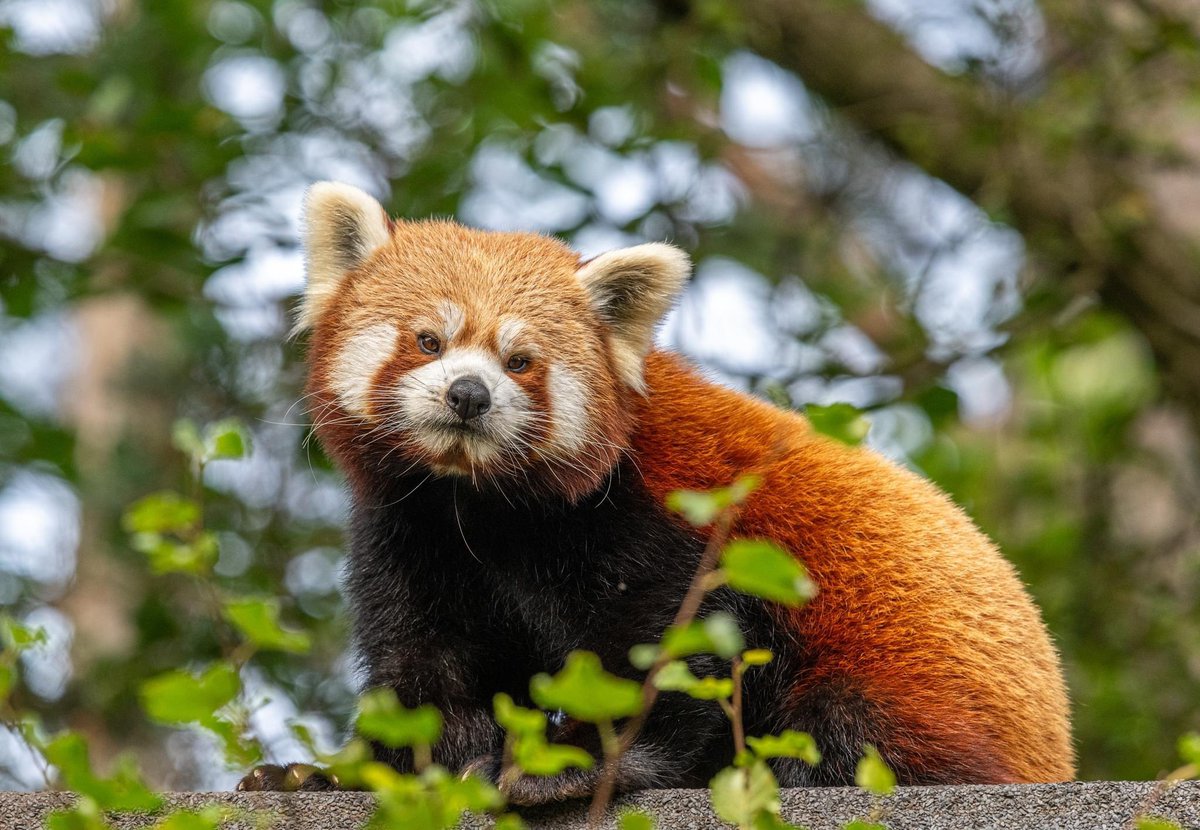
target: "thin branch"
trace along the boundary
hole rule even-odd
[[[642,686],[642,707],[639,713],[628,721],[621,731],[615,756],[607,758],[589,810],[589,825],[595,827],[600,825],[614,793],[621,758],[632,746],[643,728],[659,692],[654,682],[657,675],[672,658],[661,652],[648,671]],[[687,625],[695,618],[708,590],[708,577],[715,569],[738,512],[738,506],[725,509],[717,519],[690,585],[670,627],[672,629]]]

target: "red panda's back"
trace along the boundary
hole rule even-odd
[[[791,693],[798,706],[810,692],[825,684],[853,683],[886,716],[892,748],[921,780],[1068,781],[1074,774],[1067,699],[1057,656],[1038,613],[1010,564],[956,506],[930,483],[868,450],[847,447],[814,433],[803,418],[702,380],[675,357],[653,352],[645,367],[649,394],[638,407],[634,450],[649,491],[657,499],[678,488],[703,489],[726,484],[745,471],[762,474],[763,484],[746,504],[735,530],[739,535],[772,538],[798,554],[819,586],[820,595],[802,610],[778,612],[812,658],[812,669],[797,678]]]

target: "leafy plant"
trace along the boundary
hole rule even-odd
[[[813,736],[794,730],[763,736],[744,736],[741,691],[745,673],[770,663],[774,656],[765,649],[747,649],[735,619],[721,612],[698,617],[704,596],[723,587],[792,607],[800,607],[817,592],[799,560],[770,541],[729,538],[739,513],[759,481],[751,475],[715,492],[673,493],[668,503],[692,523],[709,529],[709,541],[679,611],[659,642],[632,648],[629,661],[646,675],[641,683],[609,673],[594,653],[573,651],[559,672],[532,677],[529,692],[540,709],[523,708],[503,693],[494,699],[494,714],[505,735],[501,775],[553,776],[571,768],[590,769],[598,762],[585,749],[547,741],[548,710],[596,725],[601,739],[601,777],[588,815],[596,824],[609,808],[614,770],[637,736],[659,692],[681,693],[719,706],[730,722],[734,763],[711,779],[710,792],[714,813],[733,826],[757,830],[791,827],[781,816],[780,789],[769,762],[782,757],[817,766],[822,758]],[[224,626],[223,656],[200,667],[174,669],[144,681],[138,698],[148,717],[166,725],[205,728],[220,740],[229,763],[242,768],[259,760],[261,751],[247,727],[249,712],[241,677],[244,665],[261,651],[301,654],[311,646],[309,636],[282,623],[283,607],[274,596],[226,592],[211,585],[214,535],[205,530],[204,487],[196,486],[189,497],[167,490],[139,500],[126,511],[125,528],[156,574],[198,581],[213,625]],[[306,775],[319,772],[339,782],[371,789],[378,804],[371,826],[449,830],[467,813],[491,813],[502,830],[518,830],[522,820],[506,812],[502,789],[475,776],[459,777],[432,762],[432,749],[442,733],[442,715],[432,706],[404,707],[391,689],[381,688],[360,696],[354,738],[334,754],[319,753],[303,726],[293,730],[316,758],[316,766],[297,768],[297,787]],[[128,758],[107,777],[94,774],[83,737],[67,731],[46,739],[35,720],[20,721],[20,735],[53,767],[59,783],[80,795],[74,805],[51,816],[49,830],[103,830],[107,811],[152,811],[161,808],[162,798],[149,791]],[[238,457],[248,446],[237,424],[225,422],[202,433],[189,423],[178,426],[175,437],[198,477],[210,461]],[[18,721],[9,699],[23,653],[44,643],[44,633],[4,616],[0,620],[0,696],[8,722]],[[871,815],[845,825],[846,830],[882,829],[883,800],[895,790],[896,778],[875,747],[867,746],[855,772],[855,783],[873,796]],[[154,825],[159,830],[214,830],[232,815],[227,808],[171,811]],[[366,740],[413,752],[415,772],[407,775],[373,759]],[[1200,736],[1188,734],[1178,744],[1184,763],[1168,780],[1195,777],[1200,769]],[[687,659],[708,654],[729,662],[728,676],[696,676]],[[646,830],[654,825],[649,817],[635,812],[619,816],[621,830]],[[1135,825],[1143,830],[1164,830],[1175,825],[1161,819],[1142,816]]]

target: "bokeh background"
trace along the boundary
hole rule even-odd
[[[1002,546],[1038,599],[1065,658],[1074,705],[1082,778],[1152,778],[1175,765],[1175,738],[1200,726],[1200,455],[1200,4],[1192,0],[533,0],[407,3],[300,0],[0,0],[0,605],[49,633],[48,643],[26,655],[14,705],[85,733],[101,766],[131,750],[158,787],[226,787],[234,779],[203,734],[151,726],[134,694],[145,677],[214,658],[220,640],[194,581],[152,574],[119,525],[122,509],[147,492],[184,485],[188,470],[169,440],[174,420],[241,417],[255,440],[248,460],[214,462],[206,471],[210,526],[220,532],[219,584],[283,597],[287,621],[314,633],[311,655],[260,654],[243,672],[260,738],[283,761],[303,754],[286,725],[300,718],[327,744],[337,743],[353,705],[354,675],[338,586],[345,501],[338,478],[309,436],[302,402],[302,345],[288,341],[289,315],[304,278],[296,241],[300,195],[308,182],[329,177],[365,187],[401,217],[451,216],[471,225],[559,234],[586,255],[641,240],[671,239],[695,255],[695,279],[661,336],[725,381],[791,406],[848,401],[870,414],[872,445],[944,486]],[[0,729],[0,789],[39,786],[39,763],[10,730]]]

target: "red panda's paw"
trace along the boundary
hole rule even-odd
[[[270,764],[260,765],[242,778],[237,785],[236,790],[246,792],[286,792],[303,791],[308,792],[337,790],[338,786],[336,778],[322,773],[313,764],[293,763],[285,766]]]
[[[474,776],[493,784],[499,783],[501,763],[499,756],[492,754],[487,754],[478,757],[468,762],[459,770],[459,774],[462,779]]]
[[[510,805],[521,807],[547,804],[591,797],[596,783],[596,776],[573,769],[553,776],[539,777],[524,775],[510,768],[501,774],[498,786]]]

